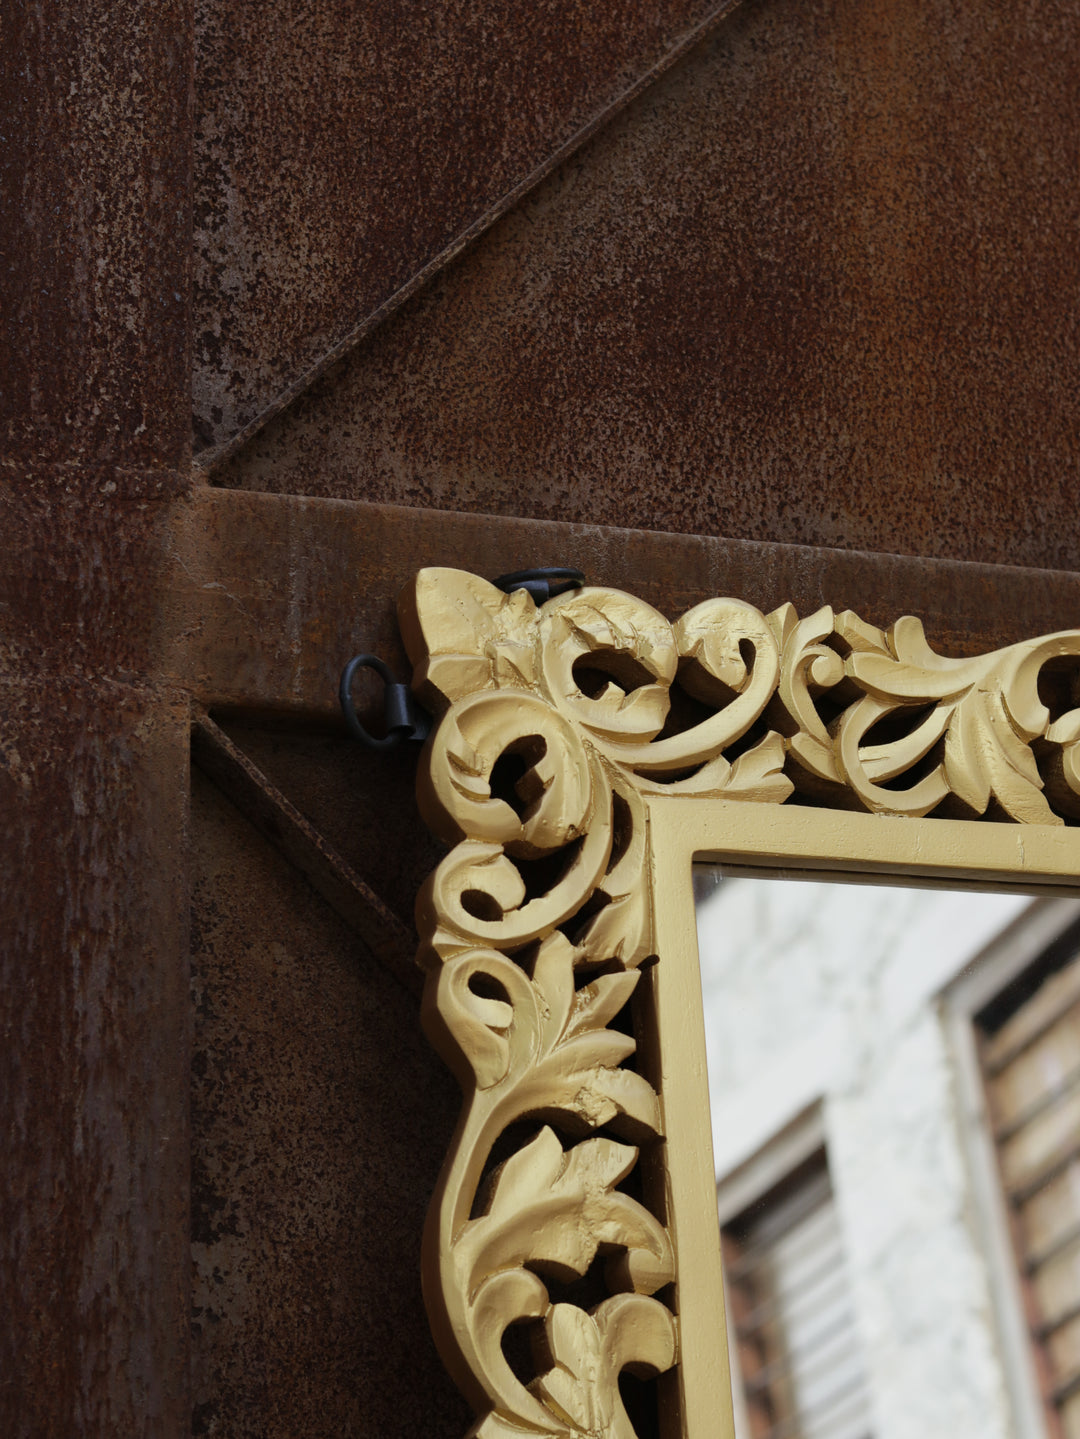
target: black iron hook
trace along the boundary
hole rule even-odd
[[[563,567],[547,567],[508,573],[497,578],[492,583],[507,594],[524,588],[538,605],[553,597],[569,590],[583,587],[587,581],[585,575],[579,570]]]
[[[430,717],[414,700],[407,685],[397,681],[384,661],[372,654],[361,654],[349,661],[342,673],[339,688],[339,700],[348,727],[353,736],[368,748],[375,750],[390,749],[405,740],[424,741],[431,729]],[[383,712],[386,735],[382,738],[371,735],[360,722],[352,698],[352,683],[358,670],[365,667],[374,670],[385,683]]]

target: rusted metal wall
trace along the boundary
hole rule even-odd
[[[270,1436],[462,1435],[468,1426],[468,1411],[439,1364],[425,1324],[416,1257],[427,1203],[457,1113],[454,1092],[418,1030],[415,997],[387,975],[295,870],[258,836],[210,783],[197,775],[193,795],[193,990],[195,1025],[193,1080],[193,1434],[265,1439]],[[332,810],[344,808],[369,829],[372,813],[341,803],[340,783],[355,757],[303,739],[247,733],[240,737],[257,752],[275,750],[287,781],[311,803],[312,771],[322,768]]]
[[[330,350],[353,341],[434,260],[504,207],[516,189],[649,73],[669,62],[687,37],[735,0],[657,0],[601,5],[584,0],[537,0],[523,7],[496,0],[457,0],[437,5],[404,0],[368,5],[317,0],[198,0],[195,421],[198,446],[213,450],[290,393]]]
[[[159,523],[171,497],[190,485],[189,308],[191,29],[184,3],[81,0],[76,4],[5,7],[0,48],[0,325],[4,357],[0,394],[0,857],[0,1433],[26,1439],[95,1435],[181,1436],[187,1432],[187,1352],[190,1299],[187,1206],[189,1153],[186,845],[189,699],[152,672],[152,639],[162,571]]]
[[[0,290],[0,316],[6,361],[0,399],[5,465],[14,480],[24,481],[29,466],[67,466],[60,474],[40,473],[41,490],[105,498],[113,508],[122,497],[152,498],[182,483],[189,459],[189,325],[192,43],[186,0],[165,0],[151,7],[132,0],[87,0],[46,6],[5,7],[0,86],[3,280]]]
[[[189,1290],[187,1228],[187,898],[185,877],[188,703],[105,680],[93,685],[53,675],[1,683],[0,800],[4,909],[0,957],[0,1296],[0,1428],[19,1437],[184,1433]]]
[[[1080,6],[958,6],[950,0],[748,0],[701,45],[235,458],[219,479],[236,486],[767,540],[1056,567],[1075,565],[1080,279],[1076,174],[1080,171]]]
[[[710,593],[737,592],[762,605],[852,605],[874,621],[923,612],[932,640],[962,654],[1076,622],[1080,578],[1043,569],[964,567],[959,558],[1072,565],[1075,473],[1077,5],[963,8],[940,0],[753,0],[728,15],[726,5],[367,5],[64,1],[5,17],[1,304],[7,358],[0,471],[0,806],[5,877],[1,978],[0,1432],[17,1436],[458,1435],[465,1419],[428,1342],[415,1279],[419,1223],[455,1103],[452,1083],[419,1042],[414,998],[363,940],[365,904],[378,900],[386,946],[407,932],[413,891],[435,855],[412,813],[409,756],[373,765],[335,730],[333,683],[343,657],[371,645],[399,662],[391,601],[419,563],[456,563],[490,574],[538,561],[576,563],[674,613]],[[188,719],[213,706],[225,734],[217,788],[196,771],[189,820]],[[240,755],[248,789],[222,779]]]

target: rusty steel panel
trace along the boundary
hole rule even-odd
[[[182,465],[190,454],[189,389],[191,36],[187,0],[166,0],[151,6],[136,0],[87,0],[85,4],[7,5],[0,54],[0,250],[3,260],[0,325],[5,361],[0,410],[6,464],[19,467],[16,483],[26,484],[25,465],[67,464],[67,470],[33,475],[42,489],[54,492],[97,491],[117,478],[102,467],[123,467],[122,490],[153,493],[182,483],[180,476],[156,471]]]
[[[33,672],[61,671],[68,679],[109,679],[136,683],[154,674],[160,636],[173,624],[167,574],[161,562],[169,529],[169,505],[127,494],[117,497],[125,475],[107,467],[97,470],[93,479],[80,467],[55,467],[35,474],[19,469],[16,484],[0,484],[0,672],[17,679]],[[63,494],[62,488],[70,472],[76,486],[97,488],[89,497]]]
[[[804,615],[824,604],[854,608],[869,622],[888,625],[902,612],[924,616],[929,641],[947,653],[969,654],[1074,625],[1080,606],[1080,575],[1067,573],[580,525],[205,489],[174,512],[169,544],[171,645],[161,660],[171,681],[188,689],[204,704],[338,723],[337,681],[343,663],[358,650],[374,650],[406,672],[395,620],[396,595],[421,565],[455,566],[490,576],[543,563],[580,567],[593,581],[629,589],[672,617],[711,595],[736,594],[766,610],[790,599]]]
[[[298,733],[295,726],[278,726],[230,716],[221,723],[237,747],[304,815],[308,822],[369,885],[406,931],[408,964],[417,983],[423,978],[414,961],[418,944],[412,914],[417,894],[446,851],[419,820],[415,797],[418,746],[409,743],[375,755],[324,722],[322,731]],[[396,964],[391,971],[412,992],[411,980]],[[361,925],[353,923],[354,931],[369,944]]]
[[[180,1439],[190,1428],[187,1376],[190,1311],[186,814],[189,734],[188,697],[154,686],[159,625],[168,628],[168,596],[160,590],[164,507],[190,486],[191,25],[187,0],[86,2],[6,6],[0,50],[0,335],[2,343],[0,502],[0,847],[5,884],[0,917],[0,1133],[3,1137],[0,1201],[0,1433],[13,1439],[133,1435]]]
[[[529,177],[648,72],[674,55],[689,32],[730,7],[734,0],[634,0],[600,7],[589,0],[538,0],[524,7],[501,0],[458,0],[436,6],[411,0],[343,4],[333,0],[197,0],[196,269],[195,431],[199,448],[225,443],[394,298],[436,257],[461,243]]]
[[[417,937],[362,876],[372,877],[366,852],[391,857],[395,874],[411,866],[416,809],[409,794],[399,796],[397,806],[375,808],[365,788],[349,782],[357,770],[356,755],[338,740],[323,790],[331,822],[343,813],[360,820],[360,830],[367,844],[349,846],[352,864],[328,838],[342,826],[312,820],[310,785],[297,772],[296,743],[285,743],[282,780],[276,785],[266,772],[271,766],[255,764],[248,744],[242,748],[206,714],[198,715],[192,731],[192,761],[326,901],[362,941],[368,950],[408,991],[419,998],[424,977],[415,962]],[[303,814],[288,798],[284,790],[300,791],[307,811]],[[304,756],[314,748],[321,754],[326,742],[320,737],[302,746]],[[407,914],[412,897],[425,875],[419,874],[403,911]],[[373,830],[369,820],[372,813],[382,814],[383,822]],[[357,854],[365,855],[360,872],[355,868]],[[380,767],[367,765],[360,774]]]
[[[95,687],[55,677],[0,685],[3,723],[0,741],[0,871],[4,876],[0,978],[0,1133],[4,1137],[0,1201],[0,1430],[7,1439],[135,1435],[179,1439],[187,1432],[186,1379],[189,1303],[187,1083],[189,1026],[185,850],[189,721],[187,699],[104,682]]]
[[[1020,0],[1006,10],[935,0],[754,0],[724,19],[713,38],[680,64],[235,458],[219,478],[228,485],[462,510],[1058,568],[1077,564],[1078,400],[1080,285],[1080,4]]]
[[[455,1086],[420,1034],[417,1001],[381,968],[318,895],[196,770],[193,780],[193,986],[195,1014],[192,1115],[193,1435],[227,1435],[231,1439],[352,1434],[392,1439],[464,1433],[469,1413],[443,1370],[427,1331],[417,1261],[426,1205],[459,1108]],[[367,812],[366,823],[377,831],[381,816]]]

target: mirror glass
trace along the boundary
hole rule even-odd
[[[715,866],[696,865],[694,881],[738,1439],[855,1439],[978,1435],[982,1439],[1080,1439],[1080,900],[725,874]]]

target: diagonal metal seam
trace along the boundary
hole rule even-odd
[[[195,474],[206,481],[325,374],[327,370],[367,338],[584,145],[620,115],[625,109],[705,39],[743,0],[724,0],[681,36],[663,56],[497,200],[401,286],[285,387],[265,408],[228,440],[193,457]]]
[[[416,939],[412,932],[336,851],[321,834],[205,712],[195,712],[192,728],[192,759],[196,766],[283,856],[299,871],[363,942],[390,975],[414,996],[420,996],[424,979],[414,962]]]

